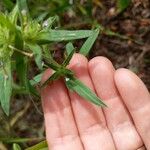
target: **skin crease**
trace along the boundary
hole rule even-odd
[[[79,79],[92,90],[96,92],[99,97],[101,97],[108,106],[107,108],[101,108],[90,103],[79,96],[75,93],[67,90],[62,79],[58,80],[44,88],[41,92],[45,122],[47,144],[51,150],[121,150],[144,150],[144,148],[139,149],[144,143],[148,150],[150,150],[150,94],[141,80],[132,72],[126,69],[115,70],[111,62],[106,57],[96,57],[89,61],[85,57],[80,54],[74,54],[74,55],[68,67],[73,70],[77,78]],[[52,70],[48,69],[43,75],[42,82],[43,82],[52,74]]]

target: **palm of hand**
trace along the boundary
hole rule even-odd
[[[76,94],[72,92],[68,92],[62,80],[57,81],[53,84],[46,87],[42,92],[42,98],[45,121],[46,131],[46,136],[48,143],[52,150],[116,150],[114,149],[123,150],[136,150],[145,144],[148,150],[150,147],[150,96],[147,90],[144,85],[138,77],[126,69],[122,69],[115,71],[111,63],[108,59],[101,57],[97,57],[88,62],[85,57],[84,57],[79,54],[75,54],[69,66],[76,74],[79,79],[98,94],[105,102],[109,107],[102,109],[84,100]],[[51,73],[51,70],[47,70],[47,71],[43,77],[43,81],[49,77]]]

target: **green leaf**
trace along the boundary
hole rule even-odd
[[[43,27],[45,27],[45,29],[51,29],[52,25],[57,21],[59,20],[59,17],[57,16],[52,16],[54,17],[49,17],[48,19],[43,22]]]
[[[19,13],[18,9],[18,5],[17,4],[11,12],[10,11],[9,17],[10,21],[14,24],[16,25],[18,19]]]
[[[42,22],[44,19],[48,14],[48,12],[43,12],[43,13],[38,15],[36,19],[37,22]]]
[[[121,13],[123,11],[130,5],[131,1],[132,0],[117,0],[117,8],[119,13]]]
[[[66,49],[68,55],[75,49],[72,43],[70,41],[68,44],[67,42]]]
[[[93,45],[98,36],[100,29],[98,28],[94,30],[91,36],[87,39],[83,45],[80,50],[80,53],[86,56],[90,53],[89,52]]]
[[[40,70],[42,70],[43,66],[42,68],[42,49],[39,45],[35,44],[27,44],[27,45],[32,51],[34,55],[35,59],[35,61]]]
[[[21,148],[18,144],[14,143],[13,146],[13,150],[21,150]]]
[[[0,12],[0,24],[1,26],[10,30],[13,31],[15,30],[15,25],[11,23],[11,22],[8,16],[7,16]]]
[[[43,72],[37,75],[31,80],[30,79],[30,84],[33,86],[39,83],[40,83],[41,80],[43,75]]]
[[[16,69],[20,82],[21,85],[24,86],[27,91],[29,91],[29,86],[27,77],[28,67],[28,61],[27,57],[24,56],[18,53],[18,55],[17,53],[15,57],[16,59]]]
[[[61,74],[62,73],[58,71],[54,73],[42,84],[41,88],[42,87],[43,88],[48,84],[51,82],[56,80],[60,78]]]
[[[52,60],[46,56],[44,55],[43,54],[44,61],[45,59],[45,64],[52,69],[56,71],[60,69],[59,68],[62,66],[58,64],[58,63],[53,60]]]
[[[7,60],[6,61],[4,65],[4,69],[0,68],[0,99],[1,105],[3,109],[7,116],[8,114],[9,116],[10,100],[12,92],[12,82],[11,67],[11,63],[9,59]]]
[[[38,98],[40,98],[40,95],[36,88],[28,81],[29,92],[33,95],[37,97]]]
[[[49,30],[43,30],[45,31],[41,31],[39,34],[37,41],[38,42],[42,44],[44,44],[54,41],[56,42],[65,41],[79,39],[87,38],[88,37],[92,35],[93,33],[93,31],[89,30],[80,30],[76,31],[60,30],[53,30],[47,31]]]
[[[33,146],[26,149],[24,150],[48,150],[48,146],[46,141],[43,141]]]
[[[75,53],[75,48],[74,51],[73,49],[64,61],[62,65],[62,66],[66,67],[69,63],[71,59],[72,58],[74,53]]]
[[[27,4],[27,0],[17,0],[17,6],[18,4],[20,18],[21,26],[23,26],[23,25],[28,23],[26,22],[28,22],[30,17],[29,12],[28,5]]]
[[[90,90],[92,89],[90,89],[86,86],[79,80],[75,78],[66,78],[66,82],[65,82],[67,87],[69,88],[67,89],[74,91],[80,95],[82,97],[86,99],[84,100],[87,100],[95,104],[103,107],[107,105],[101,100],[101,99],[97,97],[95,93]]]
[[[14,3],[10,0],[3,0],[3,2],[5,6],[8,10],[12,10],[13,6],[14,8]]]
[[[15,48],[20,49],[20,50],[24,49],[24,43],[22,35],[20,30],[18,29],[17,28],[16,32],[15,36],[16,34],[15,39]]]

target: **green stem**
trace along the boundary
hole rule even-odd
[[[14,47],[11,45],[9,45],[9,49],[10,48],[15,51],[20,53],[31,58],[32,56],[33,58],[33,53],[29,53],[18,49]]]

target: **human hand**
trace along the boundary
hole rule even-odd
[[[115,70],[111,63],[107,58],[101,57],[96,57],[88,62],[86,58],[79,54],[75,54],[72,59],[69,66],[75,73],[78,78],[91,89],[96,91],[97,95],[102,98],[108,107],[103,109],[90,103],[79,96],[75,92],[70,92],[69,93],[62,80],[56,81],[43,89],[41,93],[43,105],[44,116],[45,120],[46,134],[46,138],[50,149],[53,150],[116,150],[114,149],[123,150],[143,150],[142,146],[145,145],[148,150],[150,150],[150,95],[148,91],[142,81],[133,73],[127,69],[123,69]],[[43,82],[52,74],[52,70],[47,70],[44,75],[42,80]]]

